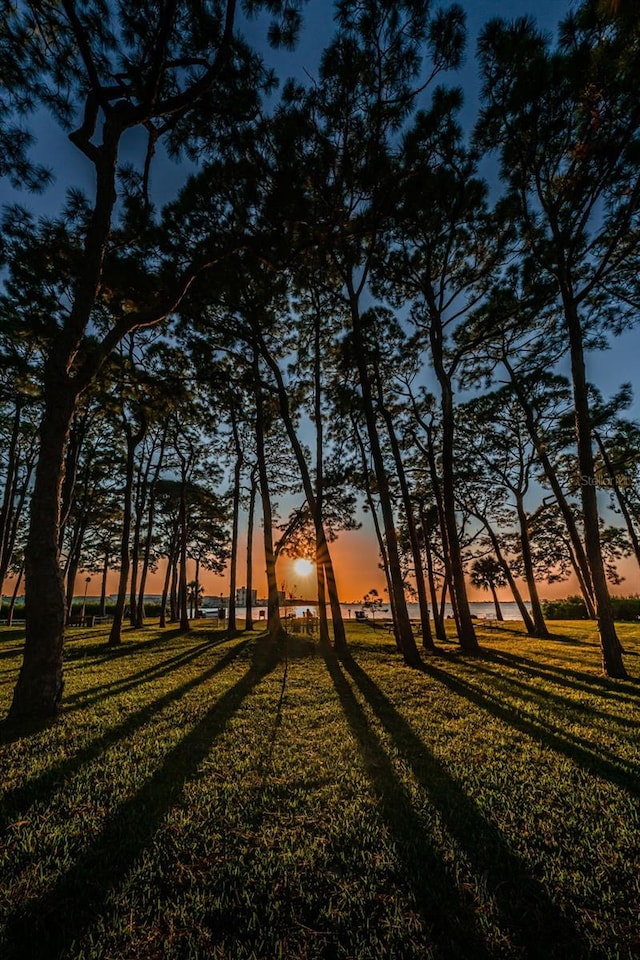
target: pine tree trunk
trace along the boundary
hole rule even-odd
[[[426,558],[428,582],[431,600],[431,606],[434,623],[434,629],[436,638],[442,642],[446,642],[447,638],[444,623],[440,614],[431,547],[430,541],[431,529],[425,512],[421,508],[421,522],[423,531],[425,558]]]
[[[11,559],[11,551],[9,547],[10,531],[17,475],[18,462],[18,441],[20,429],[22,404],[21,398],[19,396],[16,400],[14,416],[9,443],[5,454],[6,466],[2,505],[0,509],[0,593],[5,580]]]
[[[352,414],[351,419],[354,438],[359,449],[364,490],[367,503],[373,523],[383,568],[392,615],[394,638],[398,652],[402,654],[402,650],[396,625],[396,620],[393,610],[393,593],[391,589],[391,584],[387,552],[383,533],[380,524],[376,505],[370,481],[365,447],[354,416]]]
[[[593,605],[593,589],[587,556],[570,506],[565,496],[556,471],[547,453],[545,443],[539,436],[532,407],[516,373],[505,356],[502,356],[502,362],[514,388],[525,417],[525,423],[546,478],[550,486],[566,525],[576,563],[580,570],[579,581],[585,601],[592,609],[595,618],[595,609]]]
[[[187,540],[188,536],[187,493],[187,481],[186,464],[183,459],[182,468],[180,499],[179,528],[179,548],[180,552],[179,563],[179,586],[178,590],[180,629],[182,633],[190,632],[190,627],[188,611],[187,570]]]
[[[147,531],[145,539],[143,560],[138,595],[136,603],[136,617],[135,626],[141,629],[144,625],[145,614],[144,605],[144,598],[150,562],[155,520],[157,487],[163,465],[168,427],[168,419],[164,425],[161,436],[157,460],[153,478],[150,485],[148,503]]]
[[[133,482],[135,466],[135,450],[142,436],[140,431],[134,433],[129,424],[125,424],[126,440],[126,450],[125,483],[123,509],[123,525],[121,534],[120,557],[120,566],[116,604],[108,642],[108,646],[112,647],[121,645],[122,640],[122,627],[126,602],[130,565],[130,537],[132,517],[132,504]]]
[[[109,568],[109,551],[105,550],[104,558],[101,576],[100,608],[100,617],[106,617],[106,601],[107,579]]]
[[[389,577],[395,626],[397,631],[397,641],[404,660],[409,666],[419,666],[422,662],[415,640],[407,608],[389,480],[380,443],[375,413],[365,346],[357,297],[348,279],[349,295],[356,363],[361,394],[362,406],[378,489],[378,495],[382,517],[389,570]]]
[[[502,568],[515,601],[517,605],[527,633],[530,636],[536,636],[536,628],[532,618],[528,611],[506,560],[503,555],[497,535],[485,517],[479,517],[487,532],[495,553],[496,557]]]
[[[521,495],[516,494],[516,507],[520,530],[520,540],[525,577],[529,594],[532,616],[535,628],[535,636],[542,638],[549,638],[549,632],[544,619],[536,583],[528,527],[528,521]]]
[[[318,606],[319,630],[319,639],[321,644],[328,648],[330,643],[330,639],[328,623],[325,582],[324,568],[321,561],[319,548],[316,540],[316,579]]]
[[[7,625],[12,626],[16,603],[24,572],[25,566],[23,562],[18,573],[12,594],[7,614]]]
[[[569,338],[576,433],[579,465],[582,480],[581,493],[585,541],[585,546],[593,588],[601,650],[603,671],[608,676],[625,679],[628,675],[623,663],[622,650],[616,632],[601,549],[594,459],[592,445],[592,432],[584,354],[582,329],[576,306],[567,287],[563,283],[562,288],[563,303]]]
[[[239,526],[242,472],[244,462],[244,458],[237,427],[235,412],[231,410],[231,420],[236,458],[234,468],[231,548],[230,567],[229,608],[228,629],[230,637],[237,633],[236,616],[236,599],[238,552]]]
[[[616,475],[606,449],[599,432],[594,430],[594,437],[597,443],[606,470],[611,482],[611,488],[614,494],[619,508],[626,525],[629,537],[637,563],[640,565],[640,541],[637,534],[629,508],[627,500],[618,483]]]
[[[312,483],[308,465],[292,419],[287,391],[278,365],[267,349],[261,337],[260,344],[262,354],[274,376],[277,386],[280,414],[297,462],[309,510],[313,519],[317,542],[325,575],[331,608],[334,639],[334,646],[337,650],[344,651],[347,645],[335,575],[329,547],[324,529],[320,506]]]
[[[269,637],[277,642],[285,636],[280,617],[275,551],[273,541],[273,519],[266,457],[264,413],[258,354],[256,349],[254,353],[254,385],[256,400],[256,416],[255,421],[256,449],[263,516],[263,530],[267,585],[267,628]]]
[[[380,380],[378,375],[378,404],[386,426],[401,492],[411,548],[420,613],[422,640],[422,645],[426,651],[431,652],[435,650],[430,622],[424,571],[420,546],[416,526],[413,507],[401,453],[390,413],[385,407]]]
[[[255,503],[257,490],[254,475],[252,470],[251,479],[251,486],[249,496],[249,501],[247,527],[246,583],[246,601],[245,630],[253,630],[252,584],[253,578],[253,544],[255,509]]]
[[[432,355],[436,374],[441,388],[442,443],[441,457],[442,471],[441,483],[443,512],[446,531],[446,543],[449,559],[451,596],[460,647],[466,652],[474,653],[478,651],[479,647],[469,605],[464,570],[457,525],[455,490],[454,445],[454,419],[453,396],[450,379],[445,370],[442,356],[441,337],[435,333],[432,324],[431,333]]]
[[[165,629],[167,620],[167,607],[170,589],[171,577],[173,566],[172,559],[175,548],[175,536],[172,536],[167,555],[167,560],[161,600],[161,604],[159,626]]]
[[[496,615],[496,619],[499,621],[503,621],[504,619],[500,605],[495,587],[493,583],[490,583],[490,589],[492,596],[494,604]]]
[[[64,586],[60,565],[59,542],[59,511],[66,445],[76,398],[65,373],[66,361],[58,363],[55,357],[47,365],[45,377],[44,413],[40,433],[40,449],[30,510],[30,522],[25,561],[26,615],[26,637],[23,662],[15,689],[9,715],[11,719],[47,718],[56,714],[60,707],[63,688],[63,649],[66,608]]]

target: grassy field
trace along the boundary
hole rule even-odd
[[[553,623],[553,641],[532,641],[511,626],[481,631],[483,657],[464,657],[452,643],[417,671],[402,666],[387,635],[364,624],[349,624],[352,657],[336,660],[307,638],[291,637],[280,650],[255,634],[229,639],[213,625],[200,625],[187,636],[154,628],[131,634],[115,654],[104,649],[105,629],[72,630],[68,644],[64,712],[54,725],[20,736],[3,730],[0,769],[3,788],[0,897],[3,960],[37,958],[288,960],[398,958],[640,958],[639,684],[603,679],[591,624]],[[5,714],[20,661],[20,630],[0,630],[0,707]],[[620,625],[628,667],[636,679],[640,674],[639,627]]]

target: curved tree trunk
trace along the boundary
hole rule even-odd
[[[606,448],[598,431],[593,430],[593,433],[606,470],[611,482],[611,488],[613,491],[622,516],[624,518],[630,540],[637,563],[640,565],[640,542],[629,508],[627,500],[623,492],[618,483],[614,468],[608,455]]]
[[[492,583],[489,584],[493,600],[496,614],[496,619],[499,621],[503,621],[504,619],[495,587],[496,586]]]
[[[548,455],[545,444],[538,432],[532,407],[514,368],[510,364],[507,357],[503,354],[502,363],[509,376],[524,414],[527,428],[546,478],[553,493],[566,525],[576,562],[580,570],[578,578],[587,608],[592,610],[595,618],[595,609],[593,605],[593,589],[587,556],[571,508],[563,491],[555,469]]]
[[[527,633],[530,636],[536,636],[536,628],[532,618],[526,606],[515,581],[508,563],[502,552],[499,540],[495,532],[485,517],[481,516],[479,518],[483,524],[486,530],[493,547],[496,557],[502,568],[515,601],[517,605]]]

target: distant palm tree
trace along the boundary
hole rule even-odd
[[[500,621],[504,619],[496,592],[496,587],[504,587],[507,583],[506,577],[503,569],[499,562],[492,556],[486,556],[475,561],[471,569],[470,578],[473,585],[491,591],[496,612],[496,619]]]
[[[200,601],[204,595],[204,588],[196,579],[187,583],[188,594],[187,594],[189,605],[189,614],[190,618],[198,617]]]

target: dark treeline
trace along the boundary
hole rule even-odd
[[[375,528],[399,654],[412,666],[444,639],[444,601],[451,600],[459,644],[466,653],[479,649],[467,595],[467,579],[491,592],[509,587],[530,635],[547,637],[539,584],[576,576],[585,610],[598,624],[605,674],[626,677],[608,592],[622,556],[640,557],[640,427],[629,415],[631,385],[607,398],[589,378],[588,354],[637,321],[640,189],[639,21],[633,5],[585,2],[565,17],[552,40],[529,18],[487,23],[477,45],[482,101],[474,130],[463,129],[456,73],[465,51],[465,17],[459,5],[437,10],[424,0],[343,0],[335,6],[335,34],[321,55],[314,80],[276,83],[262,56],[241,39],[244,14],[234,2],[171,2],[148,5],[68,1],[6,5],[0,72],[0,174],[15,186],[47,190],[48,171],[30,162],[28,119],[35,107],[46,107],[94,171],[94,194],[71,188],[56,218],[39,218],[18,204],[4,208],[0,417],[3,492],[0,507],[0,582],[26,586],[26,645],[11,716],[53,715],[61,704],[64,630],[88,570],[105,592],[107,571],[119,570],[119,589],[109,644],[119,645],[126,616],[142,627],[147,576],[162,561],[166,569],[162,611],[186,631],[199,603],[201,569],[230,570],[230,632],[236,631],[235,586],[255,581],[251,544],[261,522],[268,587],[268,632],[280,636],[277,561],[282,551],[314,557],[322,642],[346,647],[330,545],[366,509]],[[268,42],[291,47],[304,20],[304,5],[266,0],[245,5],[269,13]],[[189,176],[168,204],[154,194],[154,171],[168,156],[188,161]],[[422,613],[416,642],[406,598],[414,590]],[[247,520],[249,549],[240,557],[241,527]],[[479,171],[494,170],[491,187]],[[282,497],[295,506],[282,516]]]

